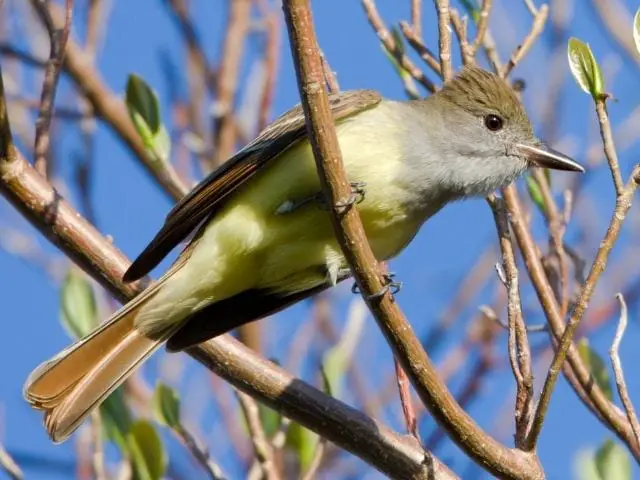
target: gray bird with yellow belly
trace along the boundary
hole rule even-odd
[[[169,350],[180,350],[275,312],[347,278],[351,274],[334,236],[328,212],[323,202],[312,151],[306,136],[303,112],[299,106],[282,115],[257,138],[210,175],[172,209],[158,234],[127,271],[124,279],[131,282],[149,273],[175,247],[195,230],[193,238],[167,273],[88,335],[35,369],[26,381],[24,396],[34,407],[45,411],[45,425],[53,441],[64,441],[96,407],[165,341]],[[382,261],[394,257],[412,240],[423,223],[449,202],[468,197],[485,196],[511,182],[532,166],[583,172],[582,167],[569,158],[544,146],[534,135],[528,117],[514,92],[501,78],[475,67],[464,69],[441,90],[426,99],[400,102],[383,99],[374,91],[351,91],[329,96],[346,172],[355,188],[365,188],[357,208],[375,256]]]

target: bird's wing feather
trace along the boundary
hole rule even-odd
[[[270,161],[289,148],[306,135],[305,121],[302,105],[297,105],[270,124],[259,136],[204,179],[189,193],[177,203],[167,216],[164,225],[145,249],[132,264],[124,275],[124,280],[128,282],[142,278],[158,265],[163,258],[192,232],[196,227],[222,207],[231,194],[248,181]],[[370,90],[353,90],[329,95],[330,107],[335,121],[341,120],[375,106],[381,101],[381,97],[377,92]]]
[[[319,293],[335,285],[334,283],[328,281],[303,291],[292,293],[282,293],[259,289],[253,289],[242,292],[233,296],[208,305],[189,316],[179,329],[169,339],[167,343],[167,350],[171,352],[180,351],[225,333],[246,324],[274,314],[302,300]],[[351,276],[350,270],[343,270],[337,278],[335,283],[340,283]]]

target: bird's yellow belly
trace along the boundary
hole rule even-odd
[[[300,142],[271,162],[267,170],[259,173],[216,215],[198,243],[184,272],[178,273],[199,279],[189,283],[199,291],[191,293],[191,298],[197,296],[202,304],[223,299],[250,288],[264,288],[285,292],[305,290],[327,281],[331,272],[346,266],[334,235],[328,211],[315,200],[297,208],[282,208],[289,202],[298,202],[318,194],[321,190],[310,146],[307,142]],[[360,121],[354,126],[340,125],[338,131],[345,166],[350,182],[365,182],[364,200],[357,205],[370,243],[377,258],[386,259],[395,256],[414,236],[424,219],[408,210],[406,204],[407,193],[404,186],[394,178],[400,170],[400,151],[394,137],[381,141],[382,131],[369,128],[366,122]]]

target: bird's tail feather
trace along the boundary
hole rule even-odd
[[[25,383],[24,396],[31,405],[45,412],[45,425],[52,440],[56,442],[62,442],[72,434],[91,411],[128,378],[135,368],[162,345],[180,325],[165,330],[152,337],[147,336],[136,329],[135,318],[140,309],[157,291],[158,282],[116,313],[89,335],[75,343],[35,369]]]

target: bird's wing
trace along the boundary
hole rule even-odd
[[[305,120],[301,105],[297,105],[277,119],[261,132],[259,136],[200,182],[194,189],[178,202],[166,217],[164,225],[145,249],[132,264],[124,275],[124,281],[129,282],[142,278],[158,265],[163,258],[192,232],[196,227],[226,204],[230,195],[249,180],[270,161],[292,146],[306,135]],[[381,101],[381,97],[377,92],[370,90],[355,90],[329,95],[330,107],[335,121],[341,120],[375,106]]]
[[[189,316],[176,333],[171,336],[167,343],[167,350],[171,352],[180,351],[198,344],[251,322],[274,314],[294,304],[311,296],[318,294],[335,285],[333,282],[327,281],[321,284],[303,291],[292,293],[280,293],[257,289],[248,290],[206,306]],[[350,270],[345,270],[339,274],[336,283],[340,283],[351,276]]]

